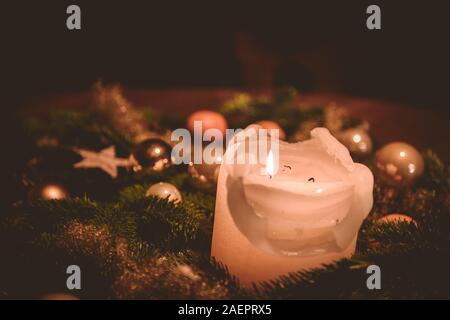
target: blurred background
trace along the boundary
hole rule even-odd
[[[20,106],[20,100],[55,93],[86,91],[100,77],[107,83],[119,82],[130,88],[209,88],[270,89],[282,85],[293,85],[303,93],[323,92],[354,96],[373,97],[447,112],[448,73],[450,69],[448,44],[449,30],[446,1],[306,1],[262,3],[251,2],[229,5],[225,2],[198,3],[194,2],[114,1],[19,1],[2,4],[2,55],[5,95],[12,102],[1,106],[9,111]],[[70,31],[65,28],[66,9],[69,4],[78,4],[82,11],[82,31]],[[366,9],[369,4],[378,4],[382,11],[382,31],[369,31],[366,27]]]

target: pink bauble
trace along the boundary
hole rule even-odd
[[[201,121],[202,127],[202,132],[199,133],[203,135],[203,131],[204,132],[209,129],[219,129],[224,136],[225,137],[227,126],[227,122],[225,118],[221,114],[217,112],[206,110],[200,110],[193,113],[188,117],[187,122],[187,128],[189,131],[194,132],[194,121]]]

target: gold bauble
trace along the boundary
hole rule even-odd
[[[153,185],[147,190],[146,195],[147,196],[155,196],[161,198],[166,199],[170,202],[172,202],[177,203],[182,201],[182,197],[178,189],[173,185],[169,183],[161,182],[160,182]]]
[[[160,171],[170,166],[171,164],[171,146],[161,139],[157,138],[151,138],[142,142],[138,145],[136,149],[133,153],[134,158],[136,159],[140,166],[145,168],[149,167],[156,171]]]
[[[359,157],[364,157],[369,155],[372,151],[372,140],[369,134],[365,130],[358,128],[353,128],[345,130],[337,135],[338,140],[348,148],[352,155]]]
[[[377,172],[377,178],[383,182],[389,185],[400,187],[411,185],[415,180],[422,176],[424,169],[424,163],[422,155],[412,146],[406,143],[400,142],[393,142],[384,146],[376,152],[375,161],[375,169]]]
[[[39,199],[42,200],[61,200],[68,197],[69,193],[66,188],[59,184],[55,183],[42,183],[33,188],[29,194],[30,201]]]
[[[376,223],[381,225],[391,223],[397,224],[398,223],[406,223],[415,225],[417,227],[418,225],[416,221],[411,217],[407,215],[398,213],[392,213],[381,217],[376,220]],[[367,238],[368,246],[368,247],[373,250],[379,250],[381,246],[380,240],[372,237]]]
[[[188,171],[190,175],[190,179],[192,184],[200,189],[213,189],[217,184],[220,166],[222,162],[222,156],[209,156],[208,159],[202,158],[202,163],[198,164],[191,162],[188,167]]]

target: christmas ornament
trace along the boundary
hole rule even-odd
[[[192,184],[200,189],[204,189],[206,190],[211,189],[216,186],[220,167],[222,160],[222,156],[210,156],[207,162],[204,157],[202,163],[198,164],[191,162],[188,167],[188,171],[190,175],[191,181]]]
[[[136,149],[133,153],[134,158],[136,159],[140,166],[145,167],[149,167],[156,171],[160,171],[170,166],[171,164],[171,146],[161,139],[157,138],[152,138],[144,141],[139,144]]]
[[[389,185],[400,187],[407,186],[411,184],[420,177],[422,176],[424,169],[424,162],[421,154],[412,146],[406,143],[400,142],[393,142],[384,146],[376,152],[375,161],[375,167],[378,178],[383,182]]]
[[[265,161],[258,160],[261,152],[240,147],[244,139],[238,135],[256,134],[255,139],[263,139],[262,145],[266,145],[271,141],[270,148],[274,145],[269,135],[263,136],[255,130],[248,128],[235,136],[228,146],[224,159],[234,159],[238,150],[246,150],[245,159],[257,159],[253,162],[238,165],[235,161],[226,161],[221,165],[217,190],[212,249],[212,256],[227,266],[232,274],[238,276],[241,283],[246,286],[254,282],[274,279],[286,273],[318,267],[353,254],[360,225],[371,209],[373,202],[373,177],[371,171],[364,165],[353,162],[348,150],[332,136],[326,128],[316,128],[311,131],[311,139],[307,141],[291,144],[280,141],[278,157],[271,155],[271,148]],[[275,158],[278,158],[278,171],[275,170]]]
[[[351,128],[353,129],[348,129],[341,132],[337,134],[338,140],[346,146],[353,155],[360,157],[364,157],[369,155],[372,151],[372,140],[369,134],[365,130],[358,128]]]
[[[227,127],[227,122],[225,118],[221,114],[217,112],[206,110],[201,110],[193,113],[188,117],[186,125],[188,130],[197,135],[203,136],[203,132],[209,129],[218,129],[222,134],[225,137]],[[201,127],[199,130],[195,130],[195,122],[200,122]]]
[[[42,183],[33,188],[29,194],[30,201],[39,199],[44,200],[60,200],[65,198],[69,196],[69,194],[65,187],[59,184],[55,183]]]
[[[79,162],[74,164],[74,168],[98,168],[104,171],[108,174],[113,178],[116,178],[118,174],[118,170],[117,167],[133,167],[137,165],[136,161],[131,157],[127,159],[115,157],[115,149],[114,145],[104,149],[99,152],[97,152],[81,149],[75,149],[73,150],[84,158]]]
[[[178,189],[173,185],[169,183],[161,182],[160,182],[153,185],[147,190],[146,195],[147,196],[154,196],[166,199],[171,202],[177,203],[182,201],[182,197]]]
[[[377,220],[377,222],[382,224],[385,223],[394,223],[403,222],[415,224],[417,227],[417,223],[414,219],[407,215],[397,213],[393,213],[382,217]]]
[[[39,300],[79,300],[79,298],[73,295],[66,293],[51,293],[53,294],[48,294],[40,298],[42,299]]]
[[[94,105],[111,123],[113,127],[121,131],[136,142],[142,141],[140,140],[148,134],[148,126],[142,114],[136,110],[134,106],[123,96],[121,88],[118,85],[109,87],[104,86],[99,80],[94,86],[93,91],[94,101]]]
[[[281,140],[285,140],[286,138],[285,132],[284,131],[276,122],[269,120],[263,120],[256,123],[257,124],[261,126],[261,127],[270,131],[272,129],[280,130],[279,131],[279,139]]]

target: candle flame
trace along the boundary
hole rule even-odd
[[[271,149],[268,154],[265,171],[267,175],[268,175],[271,177],[273,176],[275,172],[274,165],[273,153]]]

